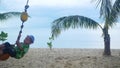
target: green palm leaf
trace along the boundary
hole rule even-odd
[[[56,37],[60,34],[62,30],[65,30],[71,27],[72,28],[80,28],[78,27],[85,28],[96,29],[99,25],[101,29],[102,28],[97,22],[89,18],[82,16],[75,15],[75,16],[62,17],[58,19],[55,20],[52,24],[52,34],[53,38],[55,35]]]
[[[103,17],[105,20],[109,18],[111,11],[112,7],[111,0],[96,0],[98,1],[98,5],[100,5],[100,17]]]
[[[5,20],[15,16],[20,16],[21,12],[7,12],[5,13],[0,13],[0,20]]]
[[[114,24],[111,22],[115,22],[114,23],[118,20],[118,16],[120,15],[120,0],[116,0],[113,6],[111,13],[110,19],[109,19],[111,23],[110,25]]]
[[[0,41],[2,41],[2,42],[8,39],[5,39],[8,37],[8,33],[6,33],[2,31],[1,30],[0,37]]]

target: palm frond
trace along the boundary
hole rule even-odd
[[[109,21],[110,19],[110,23],[111,27],[115,22],[116,24],[117,19],[118,21],[118,17],[120,14],[120,0],[116,0],[113,6],[111,13],[111,15]]]
[[[0,13],[0,20],[6,20],[12,17],[16,16],[20,16],[21,12],[8,12],[4,13]]]
[[[57,37],[61,32],[63,30],[69,29],[70,27],[73,28],[79,28],[79,27],[83,28],[96,29],[99,25],[101,29],[102,28],[98,23],[91,19],[83,16],[74,15],[76,16],[74,16],[62,17],[58,19],[57,18],[54,22],[53,20],[52,27],[52,35],[53,37]]]
[[[112,7],[111,0],[98,0],[97,4],[99,4],[96,6],[100,5],[100,17],[103,17],[105,19],[109,18],[111,11]]]

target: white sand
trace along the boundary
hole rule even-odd
[[[0,68],[120,68],[120,50],[118,49],[112,50],[112,55],[113,56],[109,57],[102,56],[103,50],[101,49],[54,49],[51,51],[48,49],[42,49],[38,48],[40,49],[30,49],[28,53],[21,59],[19,60],[12,58],[10,58],[6,61],[0,61]]]

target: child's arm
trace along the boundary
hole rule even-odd
[[[20,50],[24,50],[23,49],[21,46],[21,45],[19,41],[16,41],[16,44]]]
[[[20,50],[24,50],[23,49],[21,46],[20,42],[19,42],[21,35],[20,33],[16,42],[16,44]]]

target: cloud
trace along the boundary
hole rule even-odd
[[[2,0],[1,3],[1,7],[0,8],[4,8],[4,11],[17,11],[18,10],[19,11],[23,9],[24,9],[24,4],[25,6],[26,2],[25,0]]]
[[[31,0],[30,3],[32,5],[40,6],[53,7],[68,7],[79,6],[83,6],[81,7],[86,6],[87,6],[88,7],[90,3],[90,0]],[[88,5],[86,5],[86,4],[87,4]]]
[[[29,0],[29,4],[32,8],[33,6],[38,7],[52,7],[57,8],[55,7],[60,8],[65,8],[68,7],[66,8],[77,7],[90,7],[91,6],[91,2],[90,1],[92,0]],[[2,2],[3,4],[2,5],[10,9],[19,9],[19,10],[23,8],[26,3],[27,0],[3,0]]]

